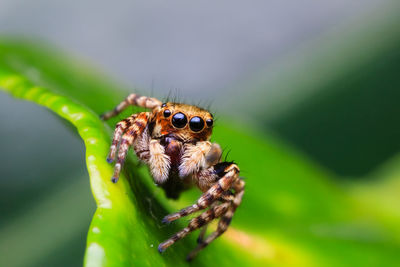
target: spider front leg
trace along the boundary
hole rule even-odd
[[[113,176],[111,180],[115,183],[118,181],[121,169],[126,157],[129,148],[133,143],[138,136],[141,135],[146,127],[149,115],[148,111],[142,113],[136,114],[125,120],[117,124],[114,135],[109,155],[107,161],[111,163],[115,157],[118,151],[117,160],[114,168],[114,172]],[[120,140],[121,140],[119,147],[117,151],[117,147]]]
[[[101,119],[106,120],[117,115],[123,111],[124,109],[130,105],[133,105],[141,107],[146,108],[152,109],[158,106],[161,106],[162,102],[155,98],[148,97],[135,94],[131,94],[117,106],[112,110],[101,115]]]

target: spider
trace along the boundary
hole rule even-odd
[[[130,105],[134,105],[145,108],[152,109],[152,112],[143,112],[132,115],[116,124],[115,131],[107,160],[110,164],[116,159],[112,180],[113,184],[118,181],[121,169],[128,151],[131,146],[140,160],[148,165],[155,183],[164,189],[167,197],[176,199],[182,191],[193,185],[197,186],[203,193],[196,203],[177,212],[164,217],[162,223],[169,223],[198,211],[208,209],[198,216],[191,219],[187,227],[178,232],[158,246],[158,251],[161,253],[176,242],[186,236],[193,231],[201,228],[197,247],[188,255],[187,260],[193,259],[197,253],[226,231],[230,223],[236,208],[240,205],[244,191],[244,182],[239,175],[239,168],[234,162],[221,162],[222,150],[218,144],[209,142],[213,127],[213,116],[207,111],[201,108],[186,104],[169,102],[163,103],[157,99],[135,94],[131,94],[113,110],[105,113],[100,117],[104,120],[114,117]],[[220,218],[216,231],[205,237],[207,225],[213,220]]]

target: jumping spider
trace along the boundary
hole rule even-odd
[[[162,223],[169,223],[180,218],[201,210],[209,209],[191,220],[186,227],[158,246],[160,253],[196,229],[202,228],[198,240],[198,246],[189,254],[187,259],[190,260],[202,249],[227,230],[236,208],[240,205],[244,191],[244,182],[239,176],[239,167],[232,162],[221,162],[222,151],[219,145],[210,141],[213,125],[213,116],[207,111],[195,106],[178,103],[164,103],[154,98],[131,94],[113,110],[102,115],[102,119],[106,120],[118,114],[127,107],[131,105],[152,109],[152,112],[143,112],[135,114],[117,123],[107,161],[110,163],[116,158],[112,182],[117,183],[128,149],[132,146],[138,158],[148,165],[155,183],[164,189],[167,197],[176,199],[182,191],[193,185],[197,186],[203,193],[196,203],[177,212],[164,217]],[[207,224],[220,217],[217,230],[205,238]]]

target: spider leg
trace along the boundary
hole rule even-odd
[[[201,228],[200,233],[197,239],[197,243],[200,244],[204,242],[204,237],[206,233],[208,224],[207,224],[202,227]],[[225,191],[223,195],[221,196],[221,200],[224,201],[233,201],[234,197],[233,193],[232,193],[229,191]],[[215,203],[217,202],[214,202],[211,206],[211,208],[215,207]]]
[[[199,243],[199,244],[203,242],[204,241],[204,237],[206,233],[208,225],[207,223],[206,225],[202,226],[200,232],[200,233],[197,239],[197,243]],[[210,209],[214,208],[216,206],[216,202],[214,202],[210,207]]]
[[[199,251],[203,249],[207,246],[218,237],[226,231],[229,226],[233,216],[237,208],[241,203],[244,192],[244,187],[245,183],[242,179],[238,179],[236,183],[235,183],[233,187],[236,191],[235,196],[231,202],[229,207],[225,214],[220,218],[217,229],[216,231],[212,233],[192,251],[188,255],[186,259],[190,261],[196,256]]]
[[[199,180],[208,180],[208,182],[213,184],[198,200],[196,204],[187,207],[175,213],[168,215],[162,219],[162,223],[168,223],[198,211],[206,208],[221,196],[223,192],[228,190],[231,186],[238,178],[239,169],[237,165],[231,162],[223,162],[217,164],[210,168],[200,173]]]
[[[197,239],[197,242],[198,244],[203,243],[205,234],[206,234],[208,224],[204,226],[203,226],[200,231],[200,233]]]
[[[131,125],[123,135],[121,141],[118,151],[116,164],[115,164],[113,177],[112,178],[112,182],[116,183],[118,181],[121,169],[126,157],[129,148],[133,143],[136,138],[143,132],[147,124],[148,116],[148,112],[138,113],[136,118],[132,121]],[[111,160],[114,155],[115,157],[116,148],[113,148],[114,142],[111,148],[109,160],[110,158]],[[118,133],[119,135],[113,137],[116,141],[120,136],[119,132]],[[117,140],[115,146],[118,142]]]
[[[135,120],[137,116],[137,114],[135,114],[117,123],[114,132],[112,143],[109,154],[107,158],[107,162],[110,163],[115,159],[115,156],[117,149],[118,144],[124,132],[132,125]]]
[[[206,211],[200,215],[194,218],[189,222],[188,226],[183,229],[159,245],[158,248],[159,252],[161,253],[170,246],[179,240],[183,238],[193,231],[204,226],[214,219],[219,217],[223,215],[228,209],[231,203],[223,203],[216,206]]]
[[[106,120],[117,115],[123,111],[124,109],[130,105],[135,105],[140,107],[152,109],[158,106],[161,106],[162,102],[155,98],[148,97],[144,96],[140,96],[136,94],[131,94],[112,110],[101,115],[101,119]]]

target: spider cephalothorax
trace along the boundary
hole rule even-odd
[[[150,127],[153,127],[151,136],[154,138],[159,138],[165,136],[170,136],[182,142],[190,142],[194,143],[198,141],[209,141],[212,132],[213,118],[209,112],[194,106],[184,104],[172,103],[165,103],[153,109],[153,119],[150,123]]]
[[[202,228],[197,248],[189,254],[188,259],[192,259],[196,254],[224,232],[228,227],[236,209],[240,205],[244,190],[244,182],[239,176],[239,167],[232,162],[220,162],[222,151],[219,145],[209,141],[212,133],[213,123],[213,116],[207,111],[195,106],[177,103],[163,103],[156,99],[131,94],[112,111],[102,115],[102,119],[107,119],[118,114],[130,104],[152,109],[152,112],[142,112],[131,116],[117,124],[107,161],[111,163],[116,158],[112,182],[118,182],[119,175],[128,150],[132,146],[139,159],[148,165],[155,183],[159,185],[165,190],[167,197],[177,198],[180,192],[195,184],[203,193],[194,205],[185,208],[164,218],[162,222],[167,223],[204,209],[210,208],[191,220],[188,226],[158,246],[158,250],[162,252],[171,245],[196,229]],[[220,218],[217,230],[205,238],[206,226],[215,218]]]

